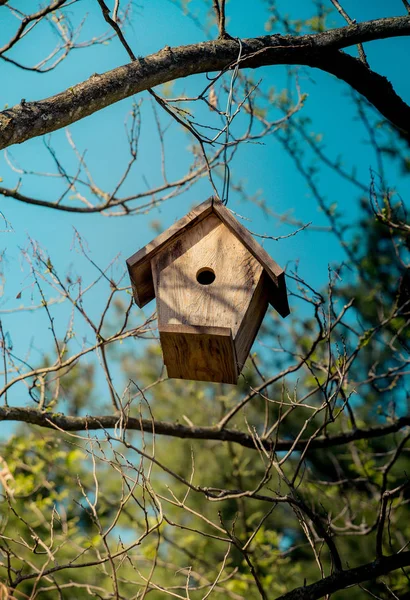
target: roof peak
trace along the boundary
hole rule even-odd
[[[138,306],[142,307],[155,297],[155,294],[152,277],[151,261],[157,253],[164,250],[170,243],[214,212],[219,218],[261,264],[268,276],[272,284],[272,290],[270,302],[284,318],[289,312],[283,269],[275,262],[244,226],[240,224],[220,200],[215,197],[211,197],[196,207],[128,259],[127,264],[133,289],[134,298]]]

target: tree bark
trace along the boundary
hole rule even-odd
[[[95,74],[85,81],[67,89],[57,95],[38,101],[26,101],[0,112],[0,149],[67,126],[125,98],[170,81],[196,74],[225,70],[236,62],[238,55],[238,41],[233,39],[218,39],[218,40],[174,48],[166,47],[155,54],[137,60],[102,74]],[[313,35],[295,36],[272,35],[242,40],[242,57],[240,63],[241,68],[257,68],[262,66],[284,64],[296,64],[319,68],[334,75],[343,80],[365,97],[397,128],[406,140],[410,142],[410,108],[396,93],[388,80],[367,68],[362,62],[342,52],[342,48],[378,39],[410,35],[410,15],[376,20],[348,26]]]
[[[29,423],[52,429],[57,428],[67,432],[112,429],[118,426],[120,415],[72,416],[25,407],[4,407],[0,408],[0,422],[4,420]],[[124,419],[123,427],[132,430],[152,432],[154,427],[156,434],[186,439],[199,439],[232,442],[253,449],[258,449],[255,439],[250,435],[240,431],[209,426],[194,426],[190,427],[176,423],[129,417]],[[333,435],[319,436],[313,439],[300,439],[296,443],[292,440],[278,440],[274,442],[270,439],[261,440],[262,445],[269,451],[273,449],[277,452],[290,450],[293,446],[294,451],[303,451],[307,444],[310,450],[324,449],[347,444],[358,440],[382,437],[397,432],[406,427],[410,426],[410,416],[404,416],[397,419],[390,424],[358,429]]]
[[[339,590],[344,589],[350,586],[377,578],[390,572],[410,565],[410,551],[406,551],[395,555],[380,558],[371,563],[355,568],[343,571],[335,572],[331,575],[310,585],[297,588],[275,599],[277,600],[318,600],[326,595],[331,594]]]

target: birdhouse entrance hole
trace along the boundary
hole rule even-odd
[[[215,273],[212,269],[208,267],[204,267],[204,268],[199,269],[196,276],[197,282],[201,284],[202,285],[209,285],[213,283],[215,279],[216,278]]]

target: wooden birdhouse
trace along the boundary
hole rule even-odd
[[[266,311],[269,303],[285,318],[289,313],[284,272],[219,200],[211,198],[193,210],[126,261],[137,306],[142,307],[156,297],[157,303],[158,327],[164,360],[169,377],[236,384]]]

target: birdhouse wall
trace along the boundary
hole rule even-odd
[[[185,230],[175,239],[170,241],[161,251],[156,254],[151,263],[155,293],[156,298],[158,299],[159,283],[159,277],[160,273],[186,252],[201,241],[205,237],[221,224],[220,219],[215,214],[211,213],[208,217],[199,222],[189,230]]]
[[[209,200],[201,205],[193,209],[185,216],[162,233],[144,247],[139,250],[127,260],[127,266],[129,271],[133,292],[134,298],[138,306],[142,307],[154,298],[155,292],[151,266],[152,258],[156,254],[159,249],[164,249],[174,241],[180,237],[182,232],[187,230],[195,226],[213,212],[213,202]]]
[[[235,349],[230,328],[216,327],[192,327],[185,325],[168,325],[160,329],[160,339],[164,360],[169,378],[175,378],[236,384],[239,373]]]
[[[268,307],[269,303],[269,290],[266,273],[264,272],[259,280],[258,284],[253,295],[249,306],[243,319],[240,327],[235,337],[234,342],[236,352],[238,369],[241,372],[257,334]]]
[[[263,272],[263,267],[216,215],[212,214],[182,236],[155,257],[152,262],[154,284],[156,291],[159,329],[171,325],[181,325],[230,328],[235,339]],[[198,273],[204,269],[215,274],[215,280],[207,286],[197,281]]]

